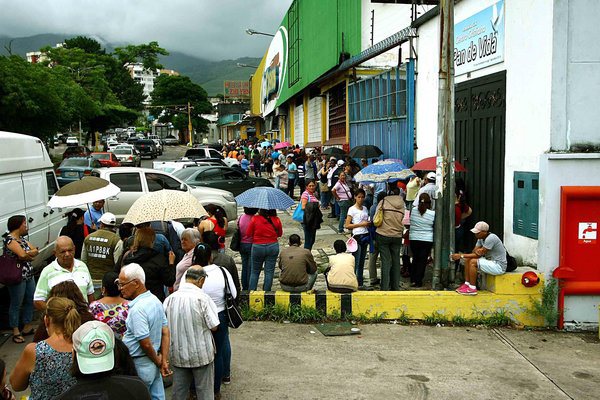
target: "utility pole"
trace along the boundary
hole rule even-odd
[[[188,121],[189,141],[189,146],[192,147],[193,145],[193,129],[191,119],[191,108],[189,100],[187,104],[188,114]]]
[[[440,37],[438,123],[438,131],[436,173],[437,195],[435,209],[436,213],[434,237],[434,267],[432,285],[433,289],[440,289],[449,285],[450,276],[454,279],[454,263],[449,260],[449,256],[454,250],[455,229],[454,224],[455,190],[454,167],[454,65],[453,55],[454,47],[454,0],[440,0]]]

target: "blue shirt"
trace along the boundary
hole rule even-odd
[[[153,244],[153,249],[157,251],[160,254],[164,254],[167,258],[169,253],[172,250],[171,246],[168,240],[164,235],[160,233],[156,233],[155,240]]]
[[[90,207],[89,210],[84,213],[84,224],[91,228],[93,222],[96,226],[96,230],[100,229],[99,222],[98,222],[100,218],[103,214],[104,213],[103,209],[97,211],[94,207]]]
[[[162,303],[149,291],[145,292],[129,302],[129,313],[126,322],[127,331],[123,337],[123,342],[127,346],[132,357],[146,356],[140,345],[139,341],[149,337],[155,351],[158,352],[161,344],[162,327],[167,326],[167,322]]]
[[[248,171],[249,167],[249,160],[245,158],[240,161],[241,167],[243,171]]]
[[[295,163],[293,162],[292,162],[287,166],[288,172],[288,177],[291,179],[295,179],[297,170],[297,167]]]
[[[427,210],[422,216],[420,213],[417,206],[414,206],[410,214],[410,222],[409,237],[411,241],[414,240],[418,241],[433,242],[435,211]]]
[[[272,159],[275,160],[279,159],[280,153],[278,151],[274,151],[271,155]]]

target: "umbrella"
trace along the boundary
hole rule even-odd
[[[412,166],[414,167],[410,168],[414,171],[420,170],[427,171],[436,171],[436,156],[423,159]],[[454,161],[455,172],[466,172],[467,170],[462,164],[457,161]]]
[[[267,147],[272,146],[271,142],[267,141],[265,141],[260,144],[261,146],[261,147],[265,148],[269,148]]]
[[[106,180],[98,177],[87,176],[78,181],[72,182],[64,186],[54,194],[48,203],[48,207],[53,208],[73,207],[111,197],[120,193],[120,188]]]
[[[343,149],[336,147],[329,147],[321,152],[321,154],[325,154],[329,156],[335,156],[339,157],[347,155],[346,154],[346,153]]]
[[[349,153],[349,156],[353,158],[376,158],[382,155],[384,153],[377,146],[371,145],[362,145],[354,147]]]
[[[274,149],[277,150],[290,147],[292,146],[292,144],[288,142],[282,142],[275,145]]]
[[[137,199],[132,205],[124,218],[123,223],[129,223],[136,225],[147,222],[158,221],[167,221],[175,219],[185,219],[198,218],[208,213],[195,197],[188,192],[173,190],[161,190],[146,194]]]
[[[245,191],[235,198],[238,206],[263,209],[272,209],[285,210],[296,204],[289,196],[279,189],[268,187],[256,187]]]
[[[390,159],[379,161],[364,168],[353,177],[358,182],[370,182],[374,183],[381,182],[391,182],[408,178],[415,173],[406,167],[400,160],[395,160]]]

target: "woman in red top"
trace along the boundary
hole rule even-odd
[[[270,291],[272,285],[276,263],[279,253],[279,248],[278,239],[283,233],[281,221],[276,215],[276,210],[268,210],[260,209],[258,215],[254,216],[250,222],[247,232],[248,236],[252,237],[251,264],[252,262],[249,287],[250,290],[257,290],[259,276],[264,264],[265,274],[263,286],[263,291]]]
[[[214,231],[218,238],[219,242],[220,251],[223,252],[225,247],[225,239],[228,223],[225,212],[221,207],[213,204],[209,204],[204,207],[208,214],[208,218],[202,220],[198,226],[198,229],[202,238],[203,233],[209,231]]]

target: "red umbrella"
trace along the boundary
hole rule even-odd
[[[285,148],[290,147],[293,145],[288,142],[282,142],[275,145],[274,150],[277,150]]]
[[[423,159],[412,166],[414,167],[410,168],[414,171],[420,170],[425,171],[436,171],[436,156]],[[462,164],[455,160],[454,164],[456,172],[466,172],[467,170]]]

